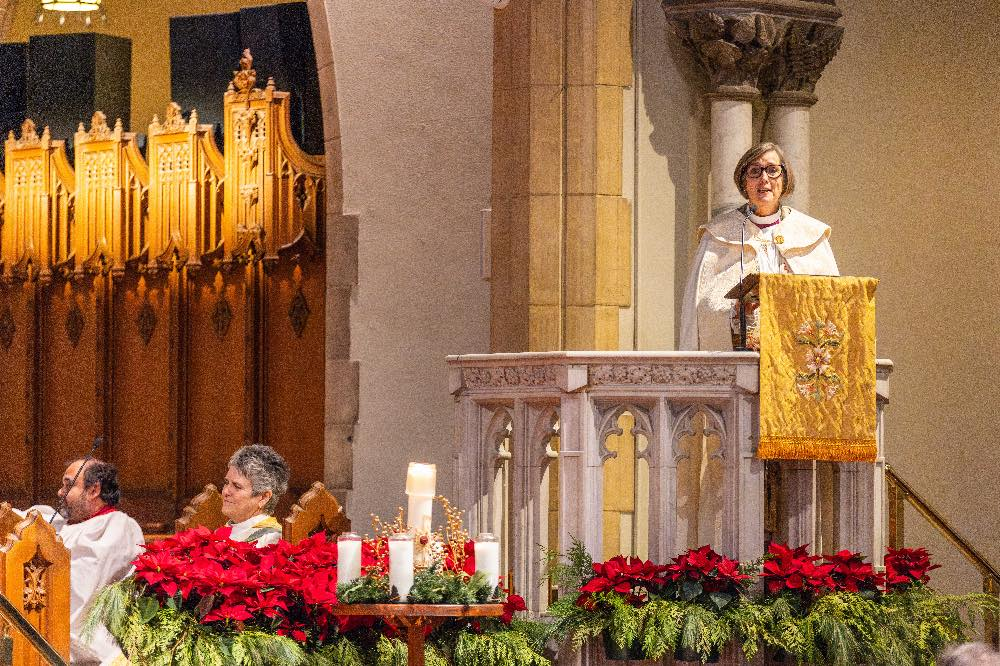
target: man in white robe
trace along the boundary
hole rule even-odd
[[[65,471],[62,486],[58,493],[63,505],[53,521],[53,525],[71,555],[70,626],[71,664],[107,666],[124,660],[118,644],[104,627],[99,627],[86,642],[83,638],[83,627],[93,599],[104,587],[121,579],[130,572],[133,560],[142,552],[143,532],[136,521],[116,508],[120,498],[116,467],[95,459],[73,461]],[[50,520],[54,511],[51,507],[31,507],[38,510],[45,520]]]

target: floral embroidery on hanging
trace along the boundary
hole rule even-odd
[[[796,388],[802,397],[819,402],[830,399],[841,389],[841,377],[831,368],[832,356],[840,345],[843,334],[832,321],[815,321],[804,321],[799,328],[795,339],[797,344],[807,347],[804,359],[806,372],[797,372],[796,377]]]

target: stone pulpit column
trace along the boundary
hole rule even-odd
[[[494,15],[494,68],[491,250],[491,350],[518,351],[619,349],[620,309],[630,306],[632,290],[632,227],[630,202],[623,196],[622,171],[624,90],[633,84],[630,32],[632,0],[514,0]]]
[[[766,138],[782,146],[790,163],[794,165],[796,176],[795,192],[786,199],[786,203],[798,209],[809,213],[810,173],[810,148],[809,144],[810,108],[816,103],[815,86],[825,67],[835,55],[842,41],[844,27],[835,24],[841,13],[833,6],[818,9],[813,19],[796,19],[788,21],[769,66],[762,77],[762,87],[768,91],[768,123],[764,130]]]
[[[734,8],[725,8],[724,3],[683,0],[664,0],[663,7],[667,18],[675,33],[693,56],[709,79],[708,97],[711,107],[711,215],[742,205],[744,201],[733,181],[732,172],[740,157],[754,143],[753,126],[753,105],[761,96],[757,81],[770,59],[782,24],[764,11],[747,10],[744,3],[733,2]]]

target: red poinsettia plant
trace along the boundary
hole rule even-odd
[[[313,645],[323,644],[342,628],[332,610],[337,601],[336,584],[337,547],[321,533],[293,545],[283,541],[263,548],[229,539],[230,528],[226,527],[213,531],[200,527],[146,545],[146,551],[135,560],[135,579],[145,585],[144,595],[157,600],[162,605],[193,612],[203,624],[233,624],[238,627],[254,626]],[[369,565],[376,564],[369,553]]]
[[[674,558],[671,564],[665,566],[665,578],[667,582],[664,588],[664,595],[673,599],[708,604],[720,611],[746,591],[748,586],[752,580],[752,576],[742,571],[740,562],[717,553],[708,544],[698,548],[689,550]]]
[[[929,571],[939,568],[941,565],[932,565],[928,551],[924,548],[906,548],[894,549],[889,547],[885,559],[885,569],[884,584],[887,592],[900,592],[915,586],[925,585],[930,581]]]
[[[862,594],[869,597],[873,597],[878,593],[883,582],[883,575],[875,571],[872,564],[864,561],[863,555],[844,549],[832,555],[827,555],[823,557],[825,563],[832,566],[830,573],[834,591],[843,591]]]
[[[663,575],[666,567],[635,557],[618,555],[605,562],[592,564],[593,576],[581,585],[577,605],[588,608],[593,606],[595,602],[593,595],[601,593],[614,593],[623,596],[626,602],[634,606],[640,606],[648,602],[650,593],[658,592],[665,582]]]
[[[787,544],[771,543],[768,547],[768,552],[761,569],[760,576],[767,593],[775,595],[784,594],[792,596],[805,603],[826,591],[837,588],[832,576],[834,564],[828,563],[819,563],[821,556],[808,554],[808,544],[791,549]]]

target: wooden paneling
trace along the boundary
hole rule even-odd
[[[268,333],[265,380],[268,396],[266,414],[265,439],[287,458],[296,461],[291,480],[290,495],[297,496],[308,490],[313,482],[324,477],[323,456],[317,454],[323,451],[324,377],[324,277],[322,257],[299,266],[287,264],[277,266],[266,274],[266,329]],[[315,452],[303,459],[301,451]],[[301,390],[308,385],[309,391]]]
[[[178,500],[176,431],[171,392],[171,370],[175,363],[171,312],[176,294],[177,273],[159,272],[155,275],[126,273],[116,285],[114,292],[113,376],[112,424],[114,460],[119,467],[120,483],[126,491],[130,512],[141,524],[163,523],[157,531],[166,530]]]
[[[0,288],[0,416],[0,449],[5,455],[4,473],[0,477],[0,492],[3,498],[17,506],[28,506],[34,501],[33,458],[35,434],[34,403],[34,360],[36,332],[34,300],[35,288],[33,284],[15,282]]]
[[[245,430],[244,366],[246,353],[245,327],[246,291],[242,271],[203,270],[189,278],[189,309],[187,315],[190,327],[187,349],[188,396],[186,464],[184,485],[186,498],[194,497],[208,483],[220,484],[226,472],[225,464],[232,452],[247,441]]]
[[[75,134],[76,171],[68,165],[63,145],[25,121],[19,138],[6,141],[6,178],[0,177],[4,215],[0,241],[0,448],[9,456],[0,483],[1,496],[25,506],[33,501],[53,503],[66,463],[87,453],[95,436],[104,442],[96,454],[119,466],[124,508],[150,532],[163,532],[171,526],[179,510],[209,482],[221,482],[229,455],[246,442],[264,442],[281,451],[291,463],[293,496],[324,476],[325,258],[325,167],[323,158],[303,153],[290,137],[288,95],[272,86],[257,87],[248,53],[226,98],[225,157],[215,147],[210,129],[172,104],[150,127],[147,166],[132,134],[98,114]]]
[[[40,342],[38,405],[41,435],[38,444],[40,452],[36,491],[40,502],[53,503],[67,462],[87,454],[94,436],[105,432],[103,420],[103,365],[98,359],[104,355],[99,346],[103,314],[97,310],[105,302],[97,296],[107,285],[103,278],[73,282],[55,282],[41,287],[39,344]],[[106,447],[98,453],[107,457]]]

